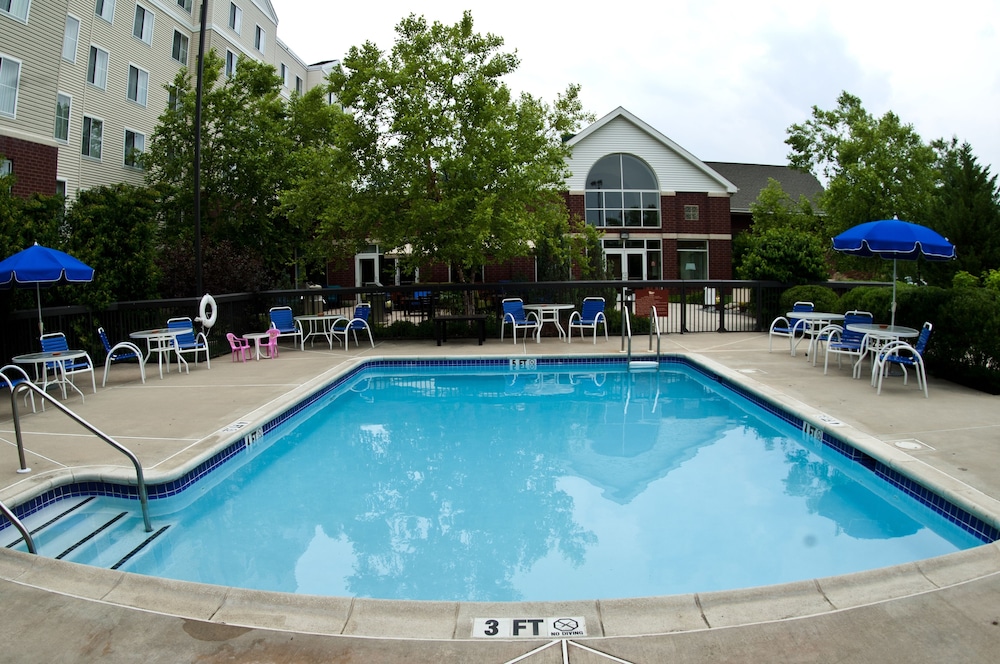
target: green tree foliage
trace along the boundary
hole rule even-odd
[[[756,200],[749,205],[752,218],[752,232],[758,233],[775,228],[787,228],[817,235],[822,239],[821,222],[809,200],[803,194],[796,203],[783,189],[780,182],[769,177],[767,186],[761,190]]]
[[[956,273],[963,270],[974,275],[981,275],[988,270],[1000,267],[1000,194],[997,187],[997,177],[979,165],[968,142],[958,146],[957,140],[949,142],[937,141],[939,183],[930,202],[929,217],[934,228],[956,245],[957,260],[940,263],[928,263],[923,272],[929,282],[939,285],[947,285]]]
[[[814,106],[811,120],[789,127],[786,142],[791,148],[789,159],[792,166],[813,172],[828,183],[819,203],[826,214],[825,235],[831,237],[857,224],[897,216],[902,219],[935,227],[928,215],[928,206],[936,181],[934,149],[923,142],[911,125],[902,123],[899,117],[890,111],[878,119],[864,109],[859,98],[843,91],[834,110],[822,110]],[[882,264],[870,263],[880,269]]]
[[[391,53],[385,54],[371,43],[352,48],[330,77],[331,90],[348,110],[338,128],[339,147],[314,156],[313,170],[284,201],[298,210],[313,211],[330,252],[352,253],[356,247],[375,241],[385,248],[409,247],[405,262],[413,266],[441,262],[452,265],[457,281],[469,281],[478,265],[530,254],[533,243],[566,231],[568,214],[560,192],[564,186],[566,149],[562,137],[577,130],[587,117],[582,111],[575,85],[550,106],[526,93],[515,99],[502,79],[517,70],[517,56],[500,51],[504,41],[498,36],[476,34],[469,11],[458,24],[448,26],[411,15],[396,26],[397,38]],[[322,204],[322,211],[309,206],[310,202]]]
[[[828,279],[828,271],[824,247],[816,236],[793,228],[772,228],[759,233],[751,233],[747,241],[747,248],[737,272],[740,279],[778,281],[784,283],[799,284]]]
[[[157,296],[158,274],[153,260],[157,254],[156,238],[158,205],[153,192],[148,188],[121,184],[85,190],[81,192],[66,214],[67,251],[95,269],[94,281],[85,289],[80,289],[77,301],[88,305],[96,311],[103,308],[112,302],[150,299]]]
[[[222,61],[213,50],[205,56],[201,127],[201,193],[202,231],[206,244],[226,242],[257,257],[272,276],[287,271],[302,242],[302,233],[290,227],[283,215],[277,212],[279,195],[292,171],[293,133],[288,118],[288,106],[280,94],[281,82],[273,67],[248,58],[240,59],[233,77],[222,77]],[[164,237],[168,243],[190,242],[193,237],[193,202],[194,124],[196,95],[191,71],[182,68],[170,89],[178,102],[165,110],[143,159],[148,183],[162,193]]]

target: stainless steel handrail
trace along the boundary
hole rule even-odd
[[[661,346],[661,333],[658,315],[655,305],[652,305],[650,311],[650,316],[651,322],[649,336],[649,349],[650,353],[653,349],[653,335],[655,330],[656,340],[656,355],[657,361],[659,361]]]
[[[8,507],[0,500],[0,511],[19,531],[27,546],[29,553],[37,554],[37,550],[30,534],[24,525]]]
[[[51,397],[47,392],[30,382],[21,382],[11,390],[11,401],[16,440],[20,464],[18,472],[23,473],[31,471],[26,465],[17,402],[17,394],[24,390],[29,390],[40,395],[43,399],[47,399],[61,411],[102,440],[125,455],[132,463],[136,471],[138,492],[146,532],[152,531],[148,508],[148,496],[141,464],[135,454],[101,431],[62,404]]]

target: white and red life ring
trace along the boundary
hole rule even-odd
[[[216,301],[210,294],[206,293],[202,298],[200,303],[199,320],[204,327],[209,328],[213,327],[217,319],[218,309]]]

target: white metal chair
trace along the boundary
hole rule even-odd
[[[788,337],[791,356],[795,356],[795,349],[798,343],[808,328],[807,320],[793,317],[779,316],[772,321],[769,330],[769,351],[771,353],[773,337]],[[792,312],[812,312],[814,308],[814,303],[806,301],[796,301],[793,306]]]
[[[84,357],[75,359],[54,361],[47,364],[45,370],[54,371],[72,382],[74,375],[90,373],[93,391],[96,395],[96,380],[93,362],[89,354],[84,351]],[[43,334],[40,339],[42,350],[46,352],[64,352],[69,351],[68,343],[65,336],[62,332]],[[63,397],[66,398],[65,384],[63,382]]]
[[[838,332],[831,332],[830,337],[826,343],[824,366],[824,374],[828,373],[830,354],[836,355],[839,369],[843,356],[853,358],[852,378],[861,378],[861,363],[868,350],[868,344],[869,340],[866,334],[848,329],[849,324],[871,324],[874,316],[869,312],[853,310],[845,313],[843,328]]]
[[[199,353],[204,353],[206,363],[206,367],[210,369],[209,347],[206,335],[202,332],[194,333],[192,320],[188,317],[170,318],[167,323],[168,329],[186,329],[190,331],[175,335],[174,341],[174,349],[177,355],[178,363],[178,370],[180,370],[182,361],[187,372],[190,373],[190,368],[188,362],[183,356],[187,354],[193,354],[195,363],[197,363]]]
[[[374,348],[374,343],[370,326],[368,320],[370,315],[371,307],[370,303],[363,302],[356,305],[353,318],[349,320],[345,318],[341,318],[335,321],[331,327],[331,333],[337,337],[343,337],[345,350],[349,347],[348,333],[353,334],[356,345],[360,345],[357,336],[357,330],[364,330],[367,332],[372,348]]]
[[[144,370],[145,358],[141,350],[133,343],[126,341],[120,342],[112,346],[109,341],[106,332],[103,327],[98,327],[98,333],[106,352],[106,357],[102,387],[106,387],[106,383],[110,367],[114,363],[129,361],[135,359],[138,363],[142,383],[145,383],[145,372]]]
[[[925,322],[915,345],[899,340],[888,343],[879,350],[873,368],[872,378],[873,384],[877,384],[877,394],[881,394],[882,382],[891,365],[897,365],[901,367],[903,372],[903,385],[907,384],[908,376],[907,367],[912,367],[916,376],[918,388],[922,389],[925,397],[929,399],[926,376],[926,371],[923,357],[932,327],[931,323]]]
[[[573,311],[570,316],[568,340],[571,344],[573,329],[580,329],[581,339],[584,339],[584,330],[593,329],[594,342],[595,346],[599,324],[604,324],[605,341],[608,341],[607,323],[604,311],[605,307],[605,300],[601,297],[586,297],[583,302],[582,312]]]
[[[300,322],[294,319],[291,308],[287,306],[272,307],[269,311],[270,326],[280,331],[279,337],[292,337],[294,343],[300,344],[300,349],[304,351],[304,334]],[[297,336],[299,342],[294,342]]]
[[[503,342],[505,328],[509,323],[512,328],[513,343],[517,344],[517,329],[524,330],[525,338],[529,330],[533,330],[537,343],[540,343],[540,323],[536,314],[532,311],[526,317],[523,306],[523,300],[519,298],[507,298],[501,301],[503,314],[500,338]]]

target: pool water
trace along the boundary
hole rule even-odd
[[[579,371],[401,370],[368,369],[255,444],[243,461],[173,498],[152,501],[154,526],[172,525],[154,545],[121,568],[127,571],[206,583],[298,593],[420,600],[527,601],[616,598],[730,589],[834,575],[927,558],[978,545],[980,541],[828,447],[692,369],[674,364],[658,372],[630,372],[611,365]]]

